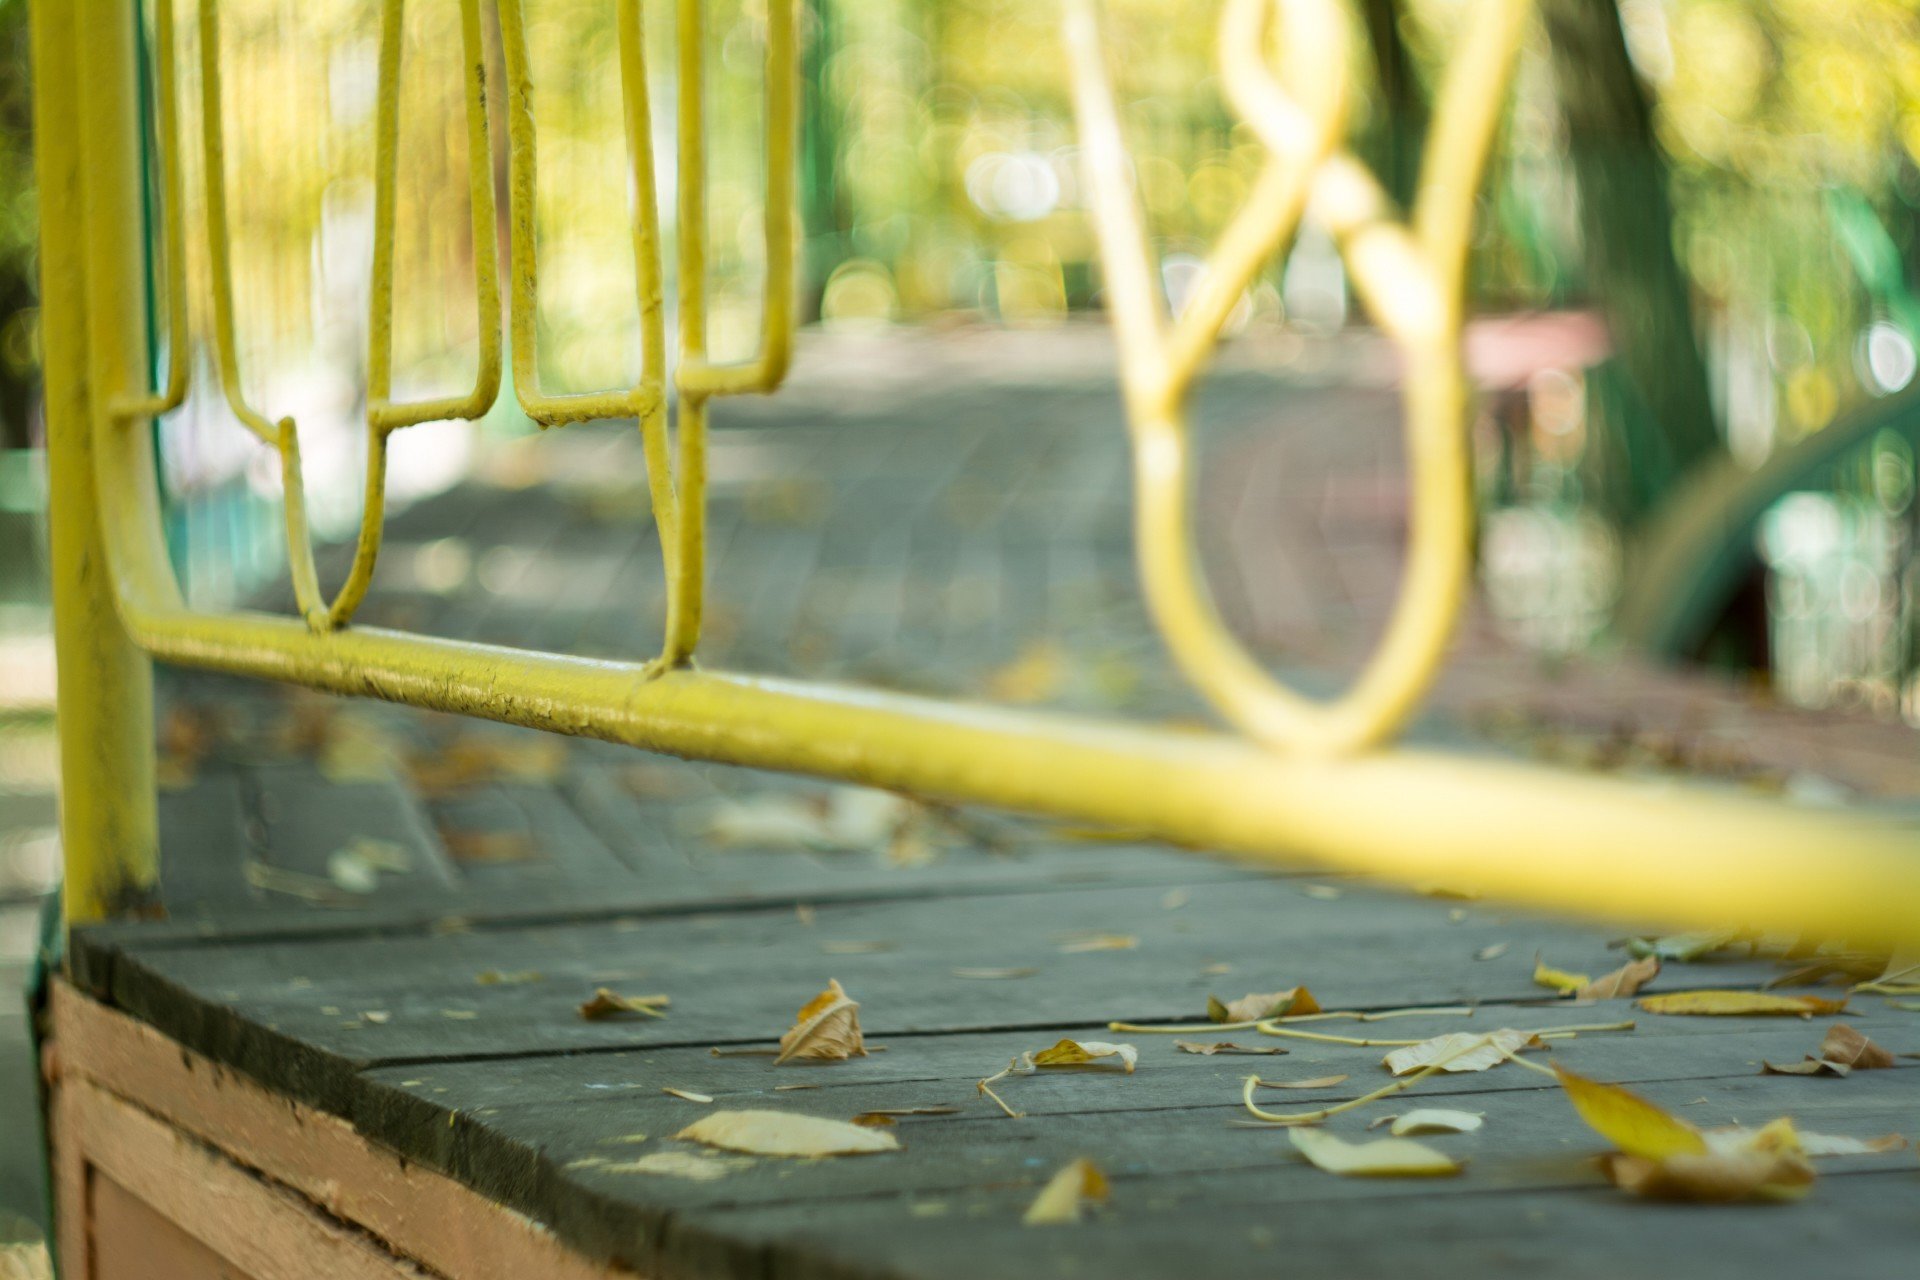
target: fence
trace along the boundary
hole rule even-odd
[[[1237,733],[1195,733],[704,669],[696,661],[703,604],[706,418],[713,397],[772,391],[785,373],[791,337],[797,36],[793,0],[770,3],[765,37],[766,294],[758,352],[743,364],[712,364],[706,354],[705,112],[701,0],[678,0],[679,339],[669,363],[639,0],[615,0],[644,362],[631,387],[592,393],[543,392],[535,370],[534,136],[521,0],[498,0],[508,120],[509,335],[501,341],[480,0],[461,0],[482,354],[472,395],[420,403],[392,401],[390,339],[402,0],[384,0],[380,57],[365,516],[347,583],[329,597],[318,582],[302,507],[298,425],[257,412],[241,391],[226,243],[218,0],[198,0],[213,361],[235,419],[281,457],[297,617],[189,609],[172,572],[159,519],[149,420],[180,402],[188,381],[185,254],[171,0],[155,0],[154,154],[142,147],[139,9],[125,0],[39,0],[33,12],[57,643],[59,649],[68,917],[74,924],[148,907],[156,887],[151,658],[700,757],[1104,823],[1265,863],[1304,860],[1416,884],[1438,882],[1547,907],[1671,922],[1806,931],[1888,945],[1920,943],[1920,840],[1894,826],[1775,803],[1384,746],[1420,702],[1441,662],[1471,564],[1461,282],[1477,187],[1528,10],[1525,0],[1477,0],[1440,98],[1416,198],[1406,221],[1342,144],[1348,87],[1338,0],[1229,0],[1221,23],[1222,80],[1233,106],[1271,153],[1193,298],[1170,322],[1148,261],[1090,0],[1068,0],[1066,34],[1136,458],[1136,538],[1147,601],[1178,666]],[[1333,235],[1365,304],[1408,361],[1407,442],[1416,482],[1409,571],[1386,638],[1350,693],[1320,704],[1276,684],[1224,629],[1197,577],[1189,523],[1185,398],[1242,289],[1262,263],[1283,252],[1304,216]],[[604,417],[639,421],[670,603],[659,656],[643,664],[609,663],[355,626],[380,548],[383,451],[390,434],[419,422],[483,414],[499,392],[503,351],[524,411],[549,427]],[[168,369],[157,392],[147,382],[147,252],[143,199],[150,178],[158,188]]]

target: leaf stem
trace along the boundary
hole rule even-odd
[[[1277,1019],[1256,1023],[1257,1030],[1263,1035],[1301,1039],[1359,1047],[1398,1047],[1414,1045],[1424,1042],[1418,1039],[1386,1039],[1349,1037],[1298,1030],[1277,1025]]]
[[[1257,1074],[1248,1076],[1243,1087],[1243,1102],[1247,1110],[1257,1118],[1268,1123],[1283,1125],[1298,1125],[1315,1124],[1334,1115],[1358,1108],[1371,1102],[1404,1090],[1442,1069],[1456,1058],[1481,1047],[1490,1038],[1483,1036],[1473,1039],[1408,1076],[1393,1081],[1379,1089],[1347,1102],[1309,1112],[1275,1113],[1263,1110],[1254,1103],[1252,1094],[1261,1081]]]
[[[1023,1118],[1024,1113],[1013,1108],[996,1092],[991,1087],[992,1082],[1007,1077],[1013,1070],[1012,1064],[1007,1068],[976,1083],[978,1092],[992,1099],[1009,1118]]]

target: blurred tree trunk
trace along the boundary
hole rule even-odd
[[[1707,372],[1692,320],[1688,283],[1675,254],[1667,168],[1654,136],[1651,102],[1631,62],[1614,0],[1542,0],[1540,7],[1551,44],[1551,59],[1579,195],[1587,287],[1604,311],[1613,335],[1618,371],[1628,384],[1628,398],[1644,408],[1621,423],[1630,474],[1617,514],[1626,528],[1637,524],[1682,475],[1722,452]]]
[[[1362,6],[1379,90],[1378,99],[1383,118],[1377,124],[1373,146],[1375,167],[1390,193],[1402,207],[1410,206],[1417,184],[1421,153],[1428,120],[1428,102],[1400,29],[1402,6],[1399,0],[1365,0]]]
[[[851,218],[838,173],[840,151],[847,140],[829,76],[832,55],[838,50],[840,39],[835,0],[808,0],[802,10],[800,157],[800,212],[805,248],[802,264],[802,320],[818,320],[827,277],[850,255]]]
[[[32,164],[30,87],[27,74],[27,5],[0,0],[0,93],[0,448],[24,448],[30,444],[39,394],[36,294],[36,220]]]

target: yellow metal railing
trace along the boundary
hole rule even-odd
[[[509,134],[510,356],[521,407],[546,426],[613,416],[638,420],[668,582],[667,628],[658,658],[636,665],[520,651],[351,625],[379,552],[386,437],[414,422],[482,414],[497,394],[502,356],[478,0],[462,0],[481,360],[472,396],[407,405],[391,401],[392,235],[403,0],[384,0],[380,57],[365,519],[347,584],[330,601],[320,593],[302,511],[297,427],[252,411],[240,394],[226,246],[217,0],[198,0],[214,352],[223,390],[237,418],[281,455],[299,618],[188,609],[168,561],[158,513],[148,420],[179,403],[187,384],[184,240],[171,0],[156,0],[157,161],[170,361],[161,393],[147,393],[145,277],[137,44],[130,0],[37,0],[33,10],[44,312],[70,920],[139,909],[157,882],[149,657],[694,756],[1112,824],[1259,862],[1309,861],[1411,883],[1440,882],[1537,905],[1652,921],[1807,931],[1885,945],[1920,945],[1920,843],[1909,829],[1751,799],[1382,746],[1420,702],[1442,658],[1470,568],[1466,388],[1461,360],[1462,280],[1474,199],[1527,13],[1526,0],[1477,0],[1441,98],[1412,219],[1402,222],[1369,173],[1341,148],[1347,98],[1346,11],[1337,0],[1228,0],[1221,25],[1223,84],[1271,154],[1193,299],[1170,320],[1155,284],[1106,77],[1093,0],[1065,0],[1070,65],[1122,363],[1137,473],[1137,540],[1147,599],[1177,664],[1241,735],[1195,733],[705,670],[695,665],[704,578],[706,414],[711,397],[774,390],[790,358],[794,262],[795,0],[773,0],[766,25],[766,293],[758,352],[742,364],[711,364],[706,341],[706,112],[702,0],[677,0],[680,348],[668,362],[648,98],[638,0],[615,0],[643,359],[630,388],[581,394],[547,394],[536,374],[535,150],[522,0],[498,0]],[[1222,626],[1197,577],[1187,504],[1191,464],[1183,403],[1237,297],[1265,261],[1283,253],[1303,217],[1318,220],[1339,246],[1362,298],[1407,358],[1406,428],[1416,485],[1410,568],[1384,642],[1348,695],[1316,704],[1275,683]]]

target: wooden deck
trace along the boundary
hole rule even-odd
[[[1638,1019],[1636,1030],[1557,1042],[1552,1056],[1582,1073],[1633,1085],[1701,1126],[1793,1118],[1822,1134],[1920,1136],[1914,1061],[1838,1079],[1760,1075],[1815,1048],[1829,1019],[1660,1018],[1616,1002],[1558,1005],[1530,981],[1536,951],[1560,967],[1598,973],[1621,962],[1608,929],[1313,874],[1265,875],[1198,856],[991,814],[933,812],[781,779],[370,705],[333,703],[180,672],[166,681],[165,920],[84,929],[72,945],[77,987],[209,1061],[542,1225],[573,1252],[657,1278],[1527,1275],[1531,1277],[1903,1275],[1920,1247],[1920,1174],[1913,1153],[1829,1159],[1805,1202],[1763,1206],[1669,1206],[1633,1200],[1603,1183],[1590,1158],[1605,1148],[1547,1078],[1512,1067],[1434,1080],[1327,1126],[1356,1139],[1373,1118],[1425,1103],[1484,1112],[1483,1131],[1427,1140],[1469,1163],[1456,1179],[1341,1179],[1305,1165],[1279,1130],[1243,1127],[1242,1079],[1348,1078],[1261,1100],[1290,1111],[1350,1098],[1387,1082],[1378,1049],[1289,1040],[1285,1057],[1193,1056],[1166,1037],[1108,1034],[1108,1021],[1199,1021],[1208,999],[1307,984],[1328,1009],[1472,1004],[1474,1014],[1369,1024],[1386,1037]],[[1119,415],[1097,349],[1007,339],[840,348],[817,356],[780,400],[734,407],[715,448],[713,665],[790,670],[1172,719],[1200,714],[1160,660],[1132,590]],[[1205,397],[1210,444],[1203,504],[1223,607],[1285,664],[1331,680],[1389,599],[1399,526],[1390,391],[1339,360],[1319,374],[1223,374]],[[574,428],[397,521],[369,621],[520,644],[636,657],[658,631],[656,547],[645,525],[638,451],[622,432]],[[1786,711],[1725,683],[1616,665],[1545,668],[1503,646],[1477,616],[1422,737],[1472,750],[1528,750],[1913,812],[1920,762],[1910,728]],[[953,1108],[898,1121],[899,1152],[833,1160],[721,1159],[707,1181],[625,1168],[713,1108],[771,1108],[839,1119],[880,1108]],[[859,1000],[871,1057],[777,1067],[764,1051],[831,977]],[[1005,1081],[1011,1119],[974,1087],[1016,1055],[1068,1036],[1132,1041],[1137,1072]],[[1084,1156],[1112,1178],[1111,1203],[1077,1227],[1026,1227],[1021,1213],[1055,1169]],[[1860,996],[1843,1019],[1897,1052],[1920,1051],[1920,1014]],[[1666,970],[1654,990],[1757,986],[1781,970],[1747,957]],[[672,996],[666,1018],[585,1021],[575,1009],[598,986]],[[876,375],[859,393],[837,380],[856,364]],[[379,1237],[380,1222],[328,1206]]]

